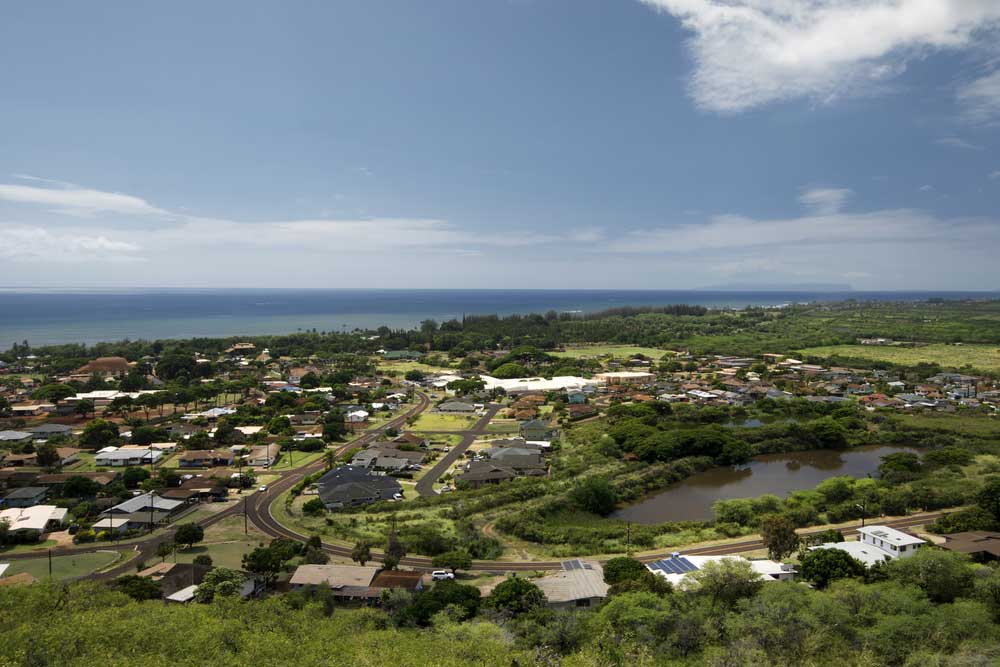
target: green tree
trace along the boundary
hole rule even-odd
[[[593,475],[578,483],[571,493],[571,499],[576,506],[585,511],[602,516],[607,516],[613,511],[618,501],[618,496],[613,486],[603,477]]]
[[[846,552],[835,548],[812,549],[803,556],[800,563],[799,575],[804,579],[813,583],[819,588],[825,588],[833,581],[840,579],[865,576],[865,566],[859,561]]]
[[[949,603],[960,597],[968,596],[972,592],[974,583],[974,573],[966,555],[927,547],[920,549],[911,556],[893,560],[886,565],[886,573],[890,579],[905,585],[915,585],[925,592],[929,599],[938,603]]]
[[[245,575],[239,571],[223,568],[215,568],[205,574],[205,575],[195,594],[195,599],[199,602],[205,603],[213,601],[216,596],[227,597],[235,596],[240,594],[245,581]]]
[[[515,362],[509,362],[499,366],[492,371],[492,376],[501,379],[510,379],[527,377],[531,375],[527,368],[520,364]]]
[[[732,608],[742,599],[754,597],[764,583],[761,577],[753,568],[749,561],[737,558],[726,558],[721,560],[709,562],[687,576],[683,583],[686,587],[711,600],[713,605],[720,605],[726,608]]]
[[[276,579],[286,561],[281,551],[273,548],[260,546],[242,557],[242,563],[243,569],[257,576],[266,588]]]
[[[139,601],[160,599],[162,595],[160,584],[147,577],[135,575],[125,575],[115,579],[112,583],[115,588],[124,593],[133,599]]]
[[[370,548],[367,542],[363,541],[360,541],[355,543],[351,553],[351,557],[352,561],[356,562],[360,565],[363,566],[372,559]]]
[[[79,440],[81,446],[88,449],[100,449],[104,447],[118,442],[119,434],[118,426],[112,422],[107,421],[103,419],[94,419],[85,426]]]
[[[75,403],[74,409],[74,413],[82,417],[86,418],[90,415],[94,414],[96,407],[94,402],[90,399],[82,399]]]
[[[193,559],[192,564],[210,568],[213,566],[213,560],[210,555],[206,554],[199,554]]]
[[[326,511],[326,507],[322,499],[316,497],[305,502],[302,507],[303,513],[309,516],[322,516]]]
[[[43,386],[34,392],[32,396],[36,399],[49,401],[55,405],[67,398],[76,394],[76,391],[68,385],[63,383],[51,383]]]
[[[175,552],[176,548],[176,544],[173,541],[165,540],[158,544],[155,552],[156,556],[161,557],[161,562],[165,562],[166,558]]]
[[[545,604],[545,596],[538,586],[526,579],[514,576],[507,579],[496,586],[485,601],[486,606],[496,610],[504,615],[512,617],[526,613]]]
[[[62,488],[62,495],[69,498],[91,498],[97,495],[100,490],[100,485],[92,479],[79,475],[74,475],[65,481]]]
[[[634,558],[626,556],[612,558],[603,565],[603,577],[605,582],[609,585],[613,585],[628,581],[639,579],[650,571],[641,562]]]
[[[196,543],[204,540],[204,531],[203,527],[195,523],[185,523],[177,526],[174,538],[177,543],[184,545],[189,549]]]
[[[394,530],[390,530],[383,558],[383,566],[387,569],[392,570],[397,568],[400,562],[406,555],[406,550],[405,546],[400,540],[397,534]]]
[[[769,558],[776,560],[781,560],[793,553],[799,548],[800,540],[795,530],[795,525],[786,515],[772,514],[762,518],[760,525],[760,534],[764,545],[768,551]]]
[[[142,482],[150,477],[150,473],[146,468],[134,466],[126,468],[122,474],[122,481],[127,488],[132,489],[136,488]]]
[[[1000,522],[1000,477],[990,477],[986,482],[976,497],[977,504],[991,515],[996,522]]]
[[[35,453],[38,465],[44,467],[50,467],[59,463],[60,459],[53,444],[46,443],[35,445]]]
[[[470,569],[472,565],[472,559],[469,553],[463,549],[458,549],[446,552],[438,555],[433,558],[432,563],[434,567],[451,569],[452,573],[456,573],[458,569],[466,570]]]

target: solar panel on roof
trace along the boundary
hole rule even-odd
[[[675,559],[682,568],[684,572],[688,572],[693,571],[699,569],[685,557],[682,556]]]

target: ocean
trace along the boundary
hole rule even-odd
[[[998,293],[968,292],[856,292],[657,290],[422,290],[382,289],[247,289],[76,291],[0,289],[0,350],[25,339],[35,346],[120,340],[213,337],[291,333],[299,330],[342,331],[379,327],[410,328],[427,319],[441,321],[473,314],[510,314],[555,311],[568,312],[592,312],[620,306],[655,306],[682,304],[740,308],[751,305],[774,306],[784,304],[848,299],[913,301],[931,298],[972,298],[997,297]]]

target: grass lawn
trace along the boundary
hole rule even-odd
[[[377,369],[382,372],[391,371],[395,371],[401,376],[412,370],[417,370],[426,373],[451,368],[447,366],[440,366],[432,365],[416,361],[385,361],[380,358],[377,362]]]
[[[914,365],[921,362],[936,363],[946,368],[960,368],[967,365],[986,371],[1000,370],[1000,346],[968,344],[964,345],[933,344],[919,347],[874,346],[862,345],[842,345],[807,348],[798,351],[799,355],[825,357],[835,356],[860,358],[903,365]]]
[[[494,418],[487,426],[486,430],[488,433],[501,434],[513,434],[519,432],[519,421],[508,419],[498,419]]]
[[[262,542],[269,542],[268,538],[251,523],[247,523],[247,532],[244,533],[244,516],[240,514],[222,520],[208,527],[205,531],[204,540],[190,548],[176,552],[176,562],[189,563],[197,556],[205,553],[213,559],[213,565],[233,569],[240,569],[243,555],[253,550]]]
[[[435,431],[453,431],[466,430],[476,423],[478,417],[463,415],[457,415],[425,412],[419,416],[414,424],[407,428],[411,430],[424,432]]]
[[[292,469],[296,469],[310,464],[322,458],[324,453],[323,451],[305,453],[299,452],[283,452],[281,458],[276,465],[270,468],[270,470],[277,471],[284,471]]]
[[[119,559],[118,552],[104,552],[52,557],[52,575],[55,580],[67,580],[85,576],[110,565]],[[49,562],[47,557],[11,561],[11,565],[6,574],[11,575],[26,572],[39,579],[49,578]]]
[[[933,414],[904,414],[899,416],[900,422],[909,426],[934,429],[942,429],[964,434],[980,436],[995,436],[1000,437],[1000,419],[977,414],[961,414],[949,415]]]
[[[655,348],[625,345],[588,345],[586,346],[566,346],[565,352],[551,352],[554,356],[574,358],[588,358],[606,356],[610,356],[618,358],[629,358],[641,354],[659,361],[664,355],[671,354],[671,351]]]
[[[24,544],[6,548],[0,550],[0,559],[2,559],[2,554],[15,554],[26,553],[38,550],[44,550],[49,548],[53,548],[57,546],[57,541],[55,540],[49,539],[44,541],[31,544]]]

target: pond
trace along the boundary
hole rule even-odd
[[[767,494],[783,497],[790,491],[811,489],[830,476],[848,475],[858,478],[875,473],[882,457],[892,453],[916,451],[905,447],[872,446],[845,451],[818,450],[758,456],[745,466],[714,468],[694,475],[636,503],[615,512],[613,518],[645,524],[651,524],[674,521],[696,521],[713,519],[712,504],[717,499],[749,498]]]

